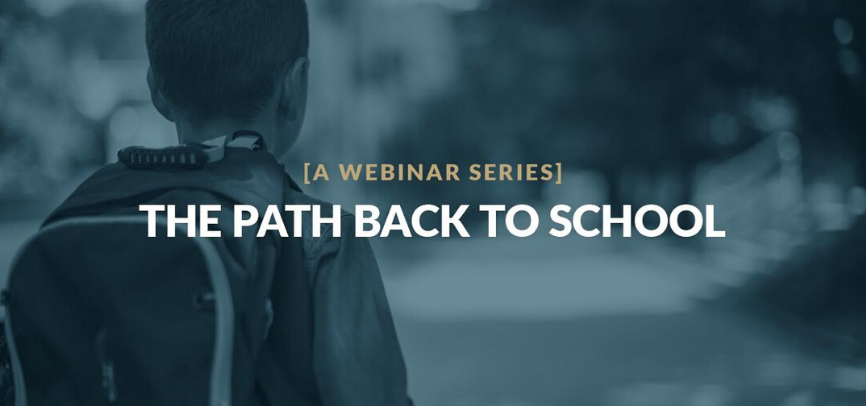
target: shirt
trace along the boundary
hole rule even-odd
[[[274,307],[274,320],[261,357],[258,378],[263,394],[272,405],[294,404],[335,406],[350,405],[391,406],[412,404],[408,395],[405,364],[377,262],[369,241],[355,236],[354,215],[341,212],[341,237],[334,237],[332,224],[323,224],[320,237],[312,237],[312,214],[305,211],[303,219],[303,236],[293,240],[294,244],[285,244],[279,266],[275,273],[271,299]],[[321,205],[323,217],[331,217],[333,205],[311,198],[295,188],[286,188],[285,204]]]

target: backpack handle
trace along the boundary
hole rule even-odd
[[[223,159],[225,155],[225,148],[229,147],[238,148],[243,148],[255,151],[263,149],[264,143],[260,134],[250,131],[242,130],[233,134],[231,140],[224,136],[200,143],[192,143],[158,149],[139,146],[134,146],[121,149],[118,153],[118,161],[124,164],[128,169],[149,170],[190,170],[203,168],[207,164],[217,162]]]
[[[189,144],[158,149],[135,146],[121,149],[118,153],[118,161],[122,163],[130,169],[174,169],[181,170],[202,168],[211,161],[208,151],[200,144]]]

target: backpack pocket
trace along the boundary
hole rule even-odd
[[[138,215],[71,218],[48,225],[23,246],[12,266],[6,292],[6,332],[15,387],[15,405],[191,405],[230,406],[232,398],[232,367],[235,325],[232,291],[224,263],[212,241],[201,238],[147,238],[147,217]],[[157,227],[164,228],[166,223],[158,221]]]

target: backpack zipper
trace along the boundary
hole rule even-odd
[[[95,344],[102,372],[102,383],[106,399],[110,405],[117,405],[117,392],[116,388],[113,363],[108,356],[107,341],[107,333],[104,327],[99,331],[96,337]]]

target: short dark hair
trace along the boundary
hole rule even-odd
[[[273,93],[278,78],[298,58],[307,56],[309,45],[308,16],[305,0],[148,0],[146,6],[146,42],[149,60],[160,91],[173,106],[190,119],[199,120],[220,117],[246,120],[255,116]]]

